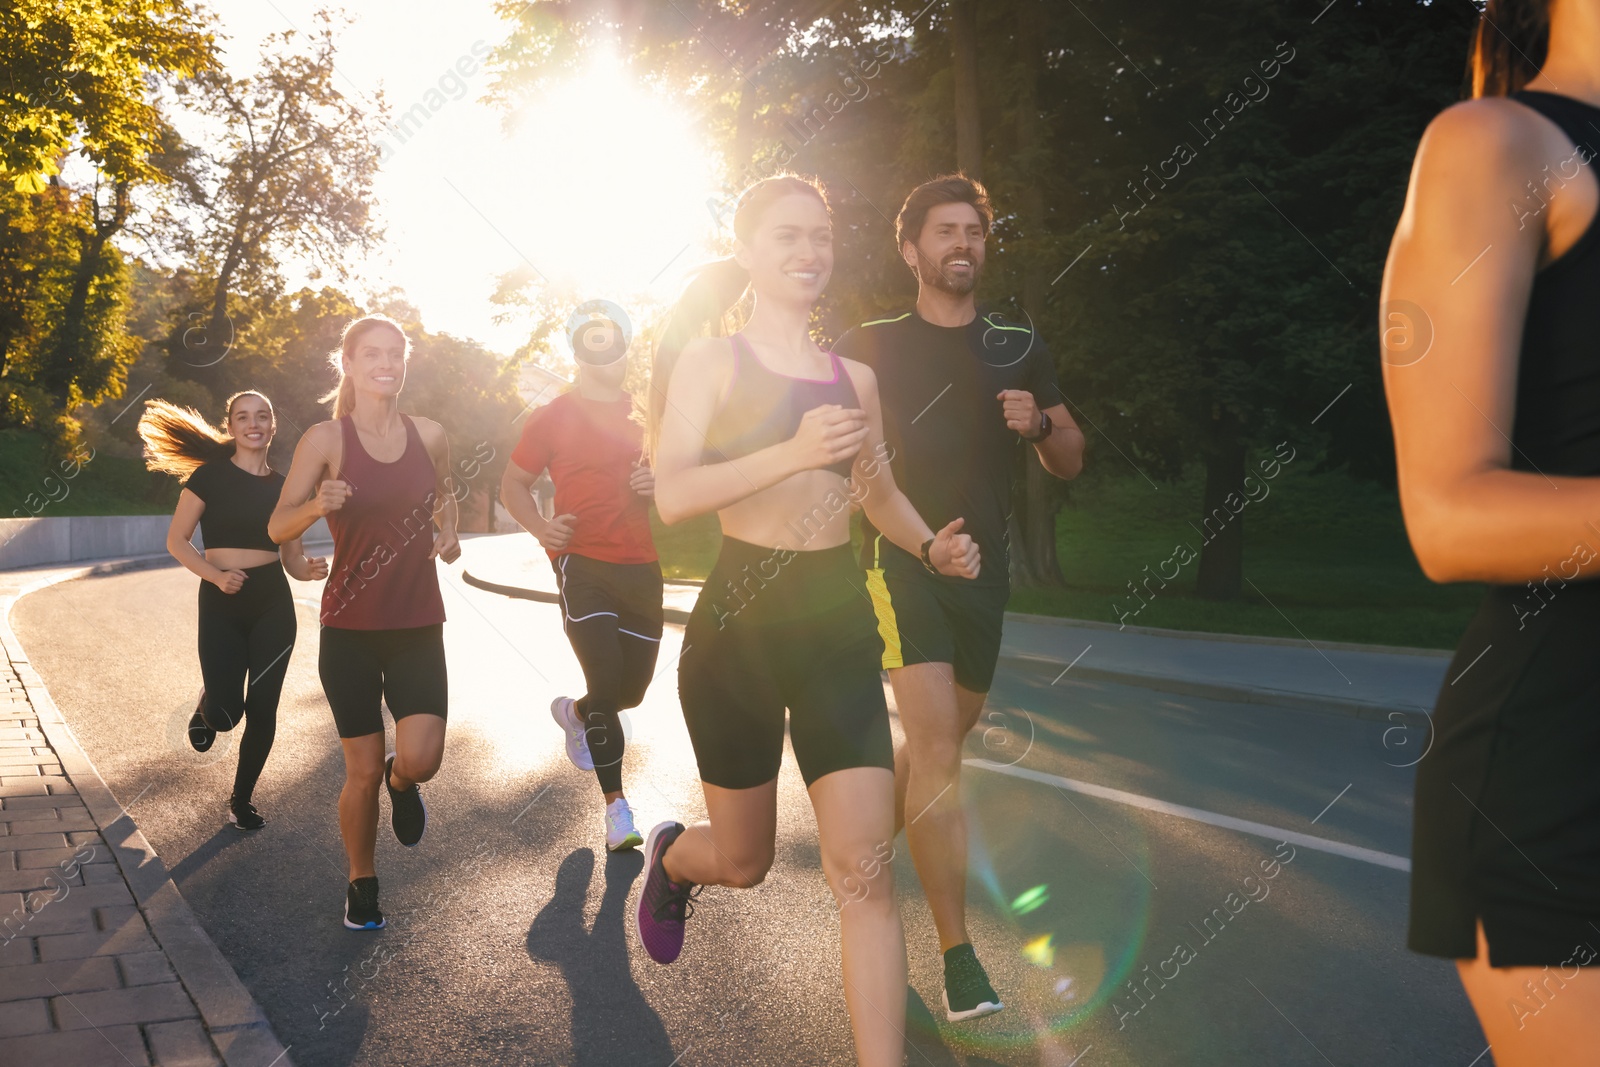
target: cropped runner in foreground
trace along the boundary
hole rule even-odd
[[[556,697],[550,712],[565,733],[567,756],[579,769],[595,773],[605,800],[606,847],[615,852],[642,844],[623,788],[622,767],[625,743],[619,712],[639,706],[653,677],[663,628],[662,577],[649,525],[648,505],[654,490],[653,471],[642,461],[643,425],[634,419],[634,399],[622,389],[629,339],[620,325],[608,318],[580,322],[571,338],[578,367],[576,388],[530,413],[501,481],[501,499],[509,512],[547,550],[557,577],[564,631],[583,670],[587,692],[582,698]],[[555,486],[553,518],[544,518],[532,493],[534,484],[547,469]]]
[[[1491,585],[1456,651],[1433,713],[1431,747],[1417,766],[1409,943],[1415,951],[1454,959],[1499,1067],[1595,1064],[1600,1051],[1600,647],[1600,377],[1600,187],[1592,164],[1600,147],[1600,5],[1591,0],[1490,0],[1472,51],[1473,96],[1435,117],[1422,138],[1385,271],[1381,311],[1383,371],[1395,437],[1400,498],[1411,544],[1426,575],[1438,582],[1474,581]]]
[[[785,175],[760,181],[741,196],[734,216],[735,256],[703,269],[675,308],[658,348],[651,393],[658,511],[668,524],[716,510],[723,534],[722,549],[687,624],[679,670],[680,697],[700,772],[709,819],[689,827],[667,821],[653,828],[646,843],[646,878],[636,911],[639,936],[653,959],[667,964],[679,957],[692,896],[704,884],[744,888],[760,884],[773,862],[786,707],[793,750],[817,817],[824,872],[840,907],[844,992],[860,1064],[899,1066],[903,1063],[906,971],[903,936],[887,854],[894,832],[893,752],[872,613],[848,542],[851,504],[858,500],[883,534],[951,576],[976,577],[978,550],[957,517],[935,535],[896,487],[884,457],[876,378],[868,369],[817,347],[808,326],[834,262],[830,212],[819,185]],[[744,328],[733,336],[699,337],[707,326],[719,326],[748,289],[755,294]]]
[[[333,402],[333,419],[312,426],[299,442],[270,526],[275,541],[296,538],[319,517],[326,517],[335,542],[334,561],[322,597],[319,672],[343,748],[347,777],[339,799],[340,828],[350,867],[344,925],[357,930],[383,927],[374,862],[380,782],[390,796],[394,834],[403,846],[417,845],[427,822],[418,784],[434,777],[442,761],[447,715],[447,678],[442,626],[445,618],[435,559],[451,562],[460,555],[446,435],[439,423],[402,414],[397,407],[409,357],[409,342],[398,324],[380,315],[349,322],[330,360],[341,377],[325,399]],[[395,748],[385,758],[384,704],[395,719]]]

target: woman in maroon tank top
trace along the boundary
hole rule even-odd
[[[335,541],[334,557],[322,599],[319,671],[343,747],[347,776],[339,801],[340,824],[350,869],[344,923],[351,930],[383,927],[374,862],[380,781],[390,795],[394,833],[403,845],[417,845],[427,822],[418,784],[434,777],[442,759],[447,713],[447,680],[442,634],[444,611],[434,559],[453,562],[458,556],[456,500],[450,488],[448,446],[443,427],[431,420],[403,415],[398,408],[410,347],[401,326],[381,315],[351,321],[330,359],[340,376],[339,385],[323,399],[333,401],[333,419],[311,427],[299,443],[268,531],[280,543],[298,536],[320,517],[326,517]],[[395,750],[385,758],[384,703],[395,720]]]
[[[1416,951],[1453,960],[1499,1067],[1594,1064],[1600,1056],[1600,729],[1596,705],[1600,684],[1600,584],[1594,580],[1600,495],[1600,304],[1600,185],[1592,162],[1600,149],[1600,11],[1592,0],[1488,0],[1472,51],[1473,96],[1434,118],[1422,139],[1387,262],[1382,293],[1383,375],[1394,429],[1401,509],[1417,560],[1432,581],[1488,583],[1481,606],[1468,625],[1433,709],[1430,738],[1416,770],[1408,944]]]

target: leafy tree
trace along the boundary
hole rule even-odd
[[[241,293],[269,299],[282,288],[282,263],[299,256],[340,278],[346,277],[345,255],[373,247],[382,234],[369,205],[379,158],[376,133],[387,115],[381,100],[371,114],[335,90],[335,41],[329,15],[321,13],[318,28],[302,43],[299,31],[285,31],[265,39],[260,73],[247,79],[216,71],[196,80],[198,106],[224,127],[220,144],[200,171],[200,227],[185,249],[191,262],[211,283],[201,302],[187,309],[166,342],[171,353],[192,368],[213,367],[234,349],[248,320],[235,314],[229,294]]]

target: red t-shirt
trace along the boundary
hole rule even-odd
[[[630,474],[642,457],[643,428],[631,418],[632,398],[626,395],[615,403],[585,399],[575,390],[562,395],[529,415],[510,461],[533,475],[548,469],[555,487],[554,515],[575,514],[573,534],[565,552],[620,565],[657,560],[648,517],[649,499],[635,492],[629,485]]]

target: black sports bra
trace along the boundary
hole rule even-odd
[[[734,354],[734,377],[706,432],[702,464],[730,461],[793,438],[805,413],[820,406],[835,404],[845,408],[859,408],[859,398],[839,356],[829,352],[833,375],[830,379],[799,378],[772,371],[760,360],[741,333],[731,337]],[[853,465],[853,458],[823,468],[848,478]]]
[[[1586,230],[1568,251],[1535,273],[1522,334],[1514,419],[1512,469],[1576,476],[1600,476],[1600,303],[1595,298],[1600,289],[1600,215],[1598,211]],[[1510,97],[1537,111],[1563,130],[1574,145],[1573,155],[1558,167],[1561,179],[1570,180],[1594,160],[1600,147],[1600,108],[1562,95],[1521,90]]]

